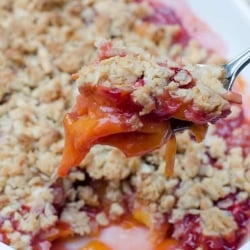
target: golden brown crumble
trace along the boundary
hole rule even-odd
[[[76,82],[83,87],[84,84],[101,85],[109,87],[113,87],[124,89],[128,89],[140,79],[143,79],[145,85],[134,90],[132,94],[133,101],[144,108],[140,111],[140,115],[144,115],[149,113],[156,108],[154,97],[163,94],[165,90],[173,97],[180,98],[185,103],[192,101],[195,107],[209,113],[214,112],[220,114],[228,106],[228,102],[223,97],[226,92],[221,81],[225,76],[225,71],[223,67],[215,66],[185,65],[179,65],[169,60],[161,61],[140,48],[135,46],[127,46],[120,43],[112,43],[111,57],[105,60],[101,60],[98,64],[89,65],[82,68],[78,73],[79,77]],[[100,41],[97,46],[101,47],[108,43],[107,41]],[[195,86],[191,88],[184,88],[194,82]],[[176,74],[175,69],[176,67],[181,69]],[[162,67],[163,62],[168,66]]]
[[[122,201],[124,195],[134,195],[134,206],[141,204],[147,206],[156,214],[170,213],[169,221],[174,223],[187,214],[199,214],[202,219],[202,229],[204,234],[225,234],[238,227],[231,216],[224,212],[223,207],[229,206],[230,201],[221,203],[221,207],[216,207],[213,202],[240,189],[237,199],[244,200],[250,195],[250,157],[244,158],[241,148],[232,148],[227,154],[227,147],[222,138],[214,134],[212,127],[204,142],[196,145],[188,132],[178,135],[178,148],[174,178],[166,178],[164,174],[164,148],[142,158],[127,159],[120,151],[111,147],[99,146],[94,147],[81,165],[84,169],[74,170],[64,180],[56,180],[55,172],[61,157],[64,136],[62,124],[63,115],[72,106],[77,86],[71,79],[71,74],[77,72],[84,65],[88,65],[96,55],[95,44],[96,38],[101,37],[117,42],[137,45],[159,59],[163,54],[177,62],[194,63],[209,62],[219,64],[224,60],[200,46],[196,41],[192,40],[184,47],[180,44],[172,43],[174,37],[180,30],[179,25],[155,25],[141,21],[154,11],[146,2],[140,4],[124,0],[74,0],[70,1],[60,0],[18,0],[14,1],[0,0],[0,139],[0,205],[1,231],[5,231],[10,245],[17,250],[32,250],[31,241],[36,234],[54,226],[58,220],[63,220],[71,225],[75,234],[85,235],[91,232],[89,215],[83,209],[86,205],[94,208],[98,206],[104,196],[111,204],[108,212],[99,214],[96,221],[101,225],[105,225],[123,215],[125,211]],[[104,194],[92,187],[92,182],[105,183]],[[219,168],[213,168],[207,154],[218,159]],[[187,77],[181,74],[177,78],[185,84]],[[143,96],[140,92],[137,99],[144,103]],[[236,115],[238,111],[235,107],[232,114]],[[233,133],[243,133],[240,128]],[[13,218],[17,221],[14,227]],[[209,87],[214,86],[208,81]],[[179,95],[186,95],[180,91]],[[164,70],[163,74],[170,73]]]
[[[131,172],[135,172],[137,170],[139,161],[137,158],[133,158],[127,159],[125,155],[117,149],[107,146],[95,145],[91,150],[84,160],[81,165],[82,166],[87,168],[87,172],[92,178],[97,179],[103,179],[112,181],[113,180],[121,180],[126,178]]]
[[[99,225],[103,226],[107,226],[109,224],[109,220],[107,216],[104,212],[101,212],[96,215],[96,220]]]
[[[83,235],[88,234],[91,232],[91,228],[90,228],[88,215],[83,211],[80,211],[80,209],[83,205],[84,201],[80,201],[76,203],[69,203],[64,209],[60,217],[60,219],[66,222],[70,223],[75,233],[79,235]]]
[[[226,235],[232,231],[233,230],[237,229],[237,225],[233,218],[230,214],[225,211],[221,210],[217,208],[212,208],[201,212],[201,220],[202,226],[204,229],[204,233],[208,235],[218,235],[218,234],[222,235]]]

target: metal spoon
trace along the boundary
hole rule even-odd
[[[222,81],[225,89],[230,90],[231,90],[235,81],[235,80],[239,74],[250,62],[250,48],[249,48],[237,57],[228,63],[221,66],[225,69],[226,73],[225,79]],[[174,132],[179,132],[189,128],[192,124],[191,122],[173,119],[171,119],[170,122],[172,128]],[[205,67],[205,65],[200,65],[201,67]]]
[[[226,77],[224,82],[224,86],[227,90],[231,90],[235,81],[236,78],[239,74],[250,62],[250,48],[228,63],[223,65],[224,68],[226,72]]]

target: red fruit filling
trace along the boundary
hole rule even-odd
[[[226,119],[226,121],[222,120],[217,122],[216,125],[216,134],[220,136],[221,137],[223,137],[227,144],[229,149],[233,147],[241,147],[245,156],[247,156],[250,151],[250,132],[249,125],[250,127],[249,121],[247,121],[244,117],[243,111],[241,111],[240,115],[230,119]]]

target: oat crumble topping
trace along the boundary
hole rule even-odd
[[[83,86],[87,84],[96,85],[102,85],[115,88],[128,90],[141,78],[145,85],[133,91],[132,96],[134,102],[143,107],[142,111],[140,111],[140,115],[146,115],[156,108],[156,102],[154,99],[168,90],[171,96],[182,99],[184,104],[192,101],[197,109],[203,110],[208,113],[213,112],[222,113],[228,107],[228,103],[223,97],[227,91],[223,87],[222,80],[225,76],[225,71],[222,67],[216,66],[184,65],[179,65],[170,60],[166,61],[162,61],[136,46],[132,47],[124,45],[120,43],[114,43],[110,49],[110,58],[101,61],[97,64],[89,65],[82,68],[79,72],[79,77],[77,80],[78,86]],[[105,46],[106,41],[101,41],[97,46]],[[173,69],[180,68],[181,70],[176,73]],[[194,81],[194,87],[187,88]],[[166,64],[165,68],[161,64]]]
[[[15,0],[0,0],[0,139],[0,239],[4,233],[4,241],[17,250],[32,250],[36,236],[56,226],[57,221],[68,222],[76,235],[88,235],[91,231],[88,209],[95,211],[105,199],[110,204],[109,211],[99,212],[95,222],[103,226],[118,220],[126,211],[124,204],[124,196],[131,196],[131,208],[145,207],[149,210],[153,221],[160,221],[167,213],[169,223],[176,223],[188,215],[200,216],[202,233],[206,235],[224,235],[240,228],[231,213],[225,210],[234,202],[228,198],[230,194],[235,194],[236,201],[246,201],[250,194],[250,156],[237,143],[229,145],[212,125],[205,139],[202,143],[195,143],[188,131],[178,135],[178,147],[175,172],[173,178],[166,178],[164,174],[164,148],[142,157],[127,158],[118,150],[112,147],[96,145],[89,153],[79,168],[73,170],[65,179],[57,179],[56,172],[62,153],[64,137],[62,122],[63,117],[73,104],[77,85],[71,78],[71,74],[78,72],[83,65],[89,65],[96,56],[95,44],[97,38],[111,39],[119,44],[124,43],[138,46],[160,60],[165,55],[178,63],[204,63],[219,64],[225,61],[213,53],[203,48],[193,39],[187,37],[186,44],[175,40],[182,30],[179,24],[158,25],[145,21],[154,11],[153,7],[145,1],[138,3],[126,0],[115,1],[111,0]],[[233,128],[232,135],[237,138],[245,133],[244,128]],[[236,106],[228,120],[241,115],[240,109]],[[189,79],[181,72],[176,77],[185,84]],[[144,103],[143,95],[139,93],[134,96],[139,102]],[[125,81],[130,81],[138,76],[130,75]],[[49,250],[50,244],[47,240],[43,243]],[[198,105],[205,105],[204,100],[199,100]],[[207,82],[212,89],[217,86]],[[149,226],[153,228],[156,224],[152,222]],[[159,72],[168,75],[170,71]],[[146,105],[144,112],[151,108]],[[187,94],[179,92],[180,97]],[[216,71],[217,77],[222,73]]]

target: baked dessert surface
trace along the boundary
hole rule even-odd
[[[249,156],[249,128],[244,123],[243,115],[238,107],[234,107],[231,115],[226,122],[210,128],[209,133],[202,143],[196,144],[188,132],[178,135],[178,145],[175,170],[173,178],[166,178],[163,168],[164,160],[164,148],[142,157],[127,158],[117,149],[106,146],[95,146],[80,165],[80,168],[72,170],[64,179],[57,178],[56,173],[62,155],[64,136],[62,122],[63,116],[73,105],[77,87],[70,75],[78,72],[83,65],[88,65],[96,56],[95,43],[97,37],[136,44],[158,58],[167,56],[178,63],[205,63],[220,64],[224,61],[214,53],[203,48],[186,33],[179,20],[173,12],[169,11],[170,18],[159,18],[159,8],[145,2],[119,1],[104,0],[100,1],[26,0],[6,1],[0,2],[0,95],[1,99],[0,112],[0,160],[0,207],[0,229],[2,240],[17,250],[30,249],[40,246],[50,248],[50,243],[46,236],[48,232],[58,237],[62,221],[67,224],[74,235],[89,235],[93,229],[90,225],[106,226],[120,219],[125,214],[147,208],[144,214],[151,214],[152,221],[148,226],[153,230],[156,219],[165,218],[172,227],[185,221],[191,231],[193,220],[202,239],[233,234],[236,246],[241,237],[240,229],[248,217],[250,185]],[[187,231],[176,230],[182,227],[175,227],[171,236],[186,241],[182,237]],[[102,205],[104,199],[109,204],[104,212],[99,209]],[[91,212],[97,216],[92,224]],[[128,202],[131,206],[130,212],[126,209]],[[194,217],[198,220],[188,219]]]

